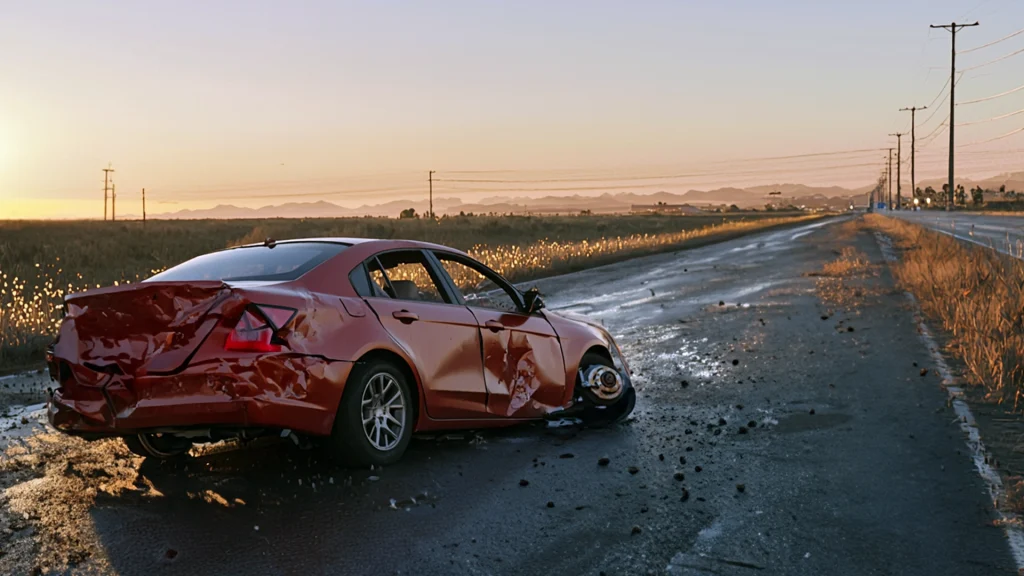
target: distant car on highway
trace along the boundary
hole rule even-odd
[[[88,439],[120,436],[135,454],[163,458],[185,454],[194,443],[270,435],[324,438],[328,447],[354,465],[380,465],[398,461],[415,431],[494,427],[569,415],[600,424],[621,419],[632,411],[635,399],[627,365],[613,337],[598,324],[546,310],[537,290],[521,291],[488,267],[453,248],[415,241],[326,238],[252,244],[202,255],[136,284],[103,288],[66,296],[59,334],[47,353],[48,371],[58,387],[50,392],[48,421],[61,431]]]

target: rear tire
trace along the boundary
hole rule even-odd
[[[359,467],[388,465],[396,462],[402,457],[410,442],[414,425],[415,408],[409,382],[403,371],[390,362],[378,360],[357,367],[347,382],[331,434],[330,445],[345,464]]]
[[[623,388],[620,396],[611,402],[599,396],[589,389],[583,387],[577,376],[577,385],[576,396],[583,398],[584,404],[582,414],[582,419],[586,424],[594,426],[601,426],[613,424],[623,420],[631,414],[635,406],[635,391],[627,380],[622,383]],[[587,368],[597,365],[615,368],[614,363],[606,357],[600,354],[589,352],[583,356],[580,365],[580,369],[586,372]]]
[[[161,459],[170,459],[184,456],[192,448],[192,442],[185,439],[153,433],[141,433],[136,435],[122,437],[123,442],[130,451],[139,456]]]

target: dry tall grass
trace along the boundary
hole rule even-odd
[[[823,275],[832,276],[847,276],[864,272],[868,269],[869,263],[865,255],[852,247],[844,247],[841,251],[839,259],[826,263],[823,267]]]
[[[1012,402],[1014,410],[1021,408],[1024,400],[1024,368],[1020,365],[1024,356],[1024,262],[978,246],[967,246],[949,237],[904,221],[877,215],[867,215],[866,223],[894,239],[902,254],[892,268],[900,286],[914,294],[928,318],[941,323],[950,338],[949,349],[966,364],[968,383],[984,387],[988,399],[1000,402]]]

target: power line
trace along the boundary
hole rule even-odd
[[[601,177],[563,178],[545,179],[483,179],[439,178],[433,180],[436,182],[486,184],[547,184],[570,183],[599,182],[627,182],[636,181],[681,179],[720,174],[747,173],[764,173],[766,170],[750,170],[742,172],[699,171],[671,174],[635,176],[618,176],[612,175]],[[802,167],[797,166],[783,169],[785,171],[800,171]],[[812,171],[819,167],[811,166],[802,169]],[[854,166],[861,166],[864,164],[855,164]]]
[[[999,39],[993,41],[986,44],[965,50],[960,51],[959,54],[966,54],[997,44],[1021,34],[1024,33],[1024,28],[1021,29]]]
[[[886,148],[869,148],[867,149],[855,149],[815,153],[800,154],[785,156],[743,158],[726,160],[719,160],[704,162],[705,165],[767,161],[782,160],[840,155],[847,155],[859,153],[882,151]],[[515,169],[492,169],[488,170],[446,170],[438,171],[447,174],[497,174],[521,172],[525,170]],[[578,168],[559,168],[561,169],[531,170],[533,172],[577,172],[582,170]]]
[[[943,123],[939,124],[928,137],[922,138],[922,142],[918,148],[923,149],[925,148],[939,137],[945,130],[948,126],[944,120]]]
[[[1003,139],[1024,131],[1024,126],[1001,135],[985,140],[972,142],[960,145],[960,147],[964,147],[977,145],[991,142]]]
[[[1024,108],[1016,111],[985,119],[970,122],[958,123],[957,126],[965,126],[978,124],[1003,119],[1014,116],[1019,114],[1024,113]]]
[[[1024,47],[1013,52],[987,62],[969,67],[963,69],[964,72],[982,68],[1009,58],[1016,55],[1024,52]]]
[[[986,97],[973,100],[961,102],[957,105],[966,105],[991,100],[1017,92],[1017,91],[1024,90],[1024,85],[1022,85],[1007,91],[997,94]]]
[[[941,108],[948,98],[950,93],[948,92],[940,92],[932,102],[927,106],[932,109],[932,111],[925,120],[921,122],[918,126],[924,126],[932,119]],[[937,106],[934,105],[939,95],[945,94]],[[964,73],[960,73],[957,78],[956,83],[957,85],[962,79]],[[949,78],[947,78],[944,88],[949,85]]]
[[[946,126],[949,118],[947,115],[930,133],[922,138],[922,140],[927,140],[937,132],[941,129]]]
[[[933,108],[940,96],[946,93],[945,90],[949,84],[950,80],[948,77],[940,90],[933,99],[927,106]],[[925,119],[925,124],[927,121]]]
[[[734,175],[813,172],[828,170],[878,165],[876,163],[858,163],[854,164],[841,164],[829,166],[803,167],[793,167],[772,169],[710,171],[701,171],[683,174],[655,176],[613,177],[598,179],[563,179],[551,180],[495,179],[491,180],[475,179],[435,179],[435,182],[483,184],[545,184],[597,182],[625,182],[655,180],[670,180],[689,179],[710,176],[729,176]],[[656,183],[649,185],[655,187],[665,185]],[[614,186],[621,187],[628,184]]]
[[[357,197],[371,195],[375,197],[401,195],[417,195],[422,193],[422,189],[417,187],[409,187],[405,188],[370,188],[359,190],[353,190],[320,192],[276,193],[253,195],[227,196],[214,195],[197,198],[182,199],[172,193],[160,193],[163,198],[173,198],[175,204],[180,201],[193,202],[229,200],[301,198],[348,197],[353,196]],[[168,201],[157,198],[158,203],[168,203]]]

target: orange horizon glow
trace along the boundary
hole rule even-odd
[[[252,208],[285,203],[327,201],[346,208],[427,197],[427,171],[437,170],[434,197],[457,197],[467,204],[486,198],[633,192],[642,194],[788,183],[856,188],[872,185],[885,166],[884,149],[897,144],[888,133],[909,131],[910,117],[900,107],[934,104],[918,115],[917,180],[944,179],[947,144],[941,98],[948,75],[949,39],[926,26],[929,21],[948,21],[965,11],[955,0],[935,0],[926,13],[897,5],[880,21],[871,5],[840,3],[809,12],[795,2],[746,3],[741,11],[720,4],[652,3],[648,5],[524,2],[509,6],[443,3],[438,10],[411,3],[332,2],[312,0],[298,10],[274,2],[249,11],[191,0],[158,6],[116,0],[99,8],[65,0],[9,5],[0,21],[0,50],[12,56],[0,70],[0,165],[0,218],[103,218],[103,168],[112,162],[120,214],[141,215],[141,189],[147,189],[147,213],[154,215],[226,204]],[[986,25],[964,32],[963,78],[957,86],[957,142],[957,177],[976,179],[1024,169],[1024,132],[975,146],[1021,127],[1021,92],[971,105],[970,101],[1011,90],[1024,78],[1024,56],[984,64],[1016,46],[1017,39],[975,52],[969,49],[1004,36],[1024,19],[1024,3],[980,7]],[[753,161],[749,159],[845,150],[872,150],[843,157]],[[480,170],[501,182],[452,182]],[[705,23],[680,35],[678,24],[696,18]],[[850,23],[871,26],[869,38]],[[661,181],[650,177],[663,174],[685,176]],[[909,164],[901,172],[909,187]]]

